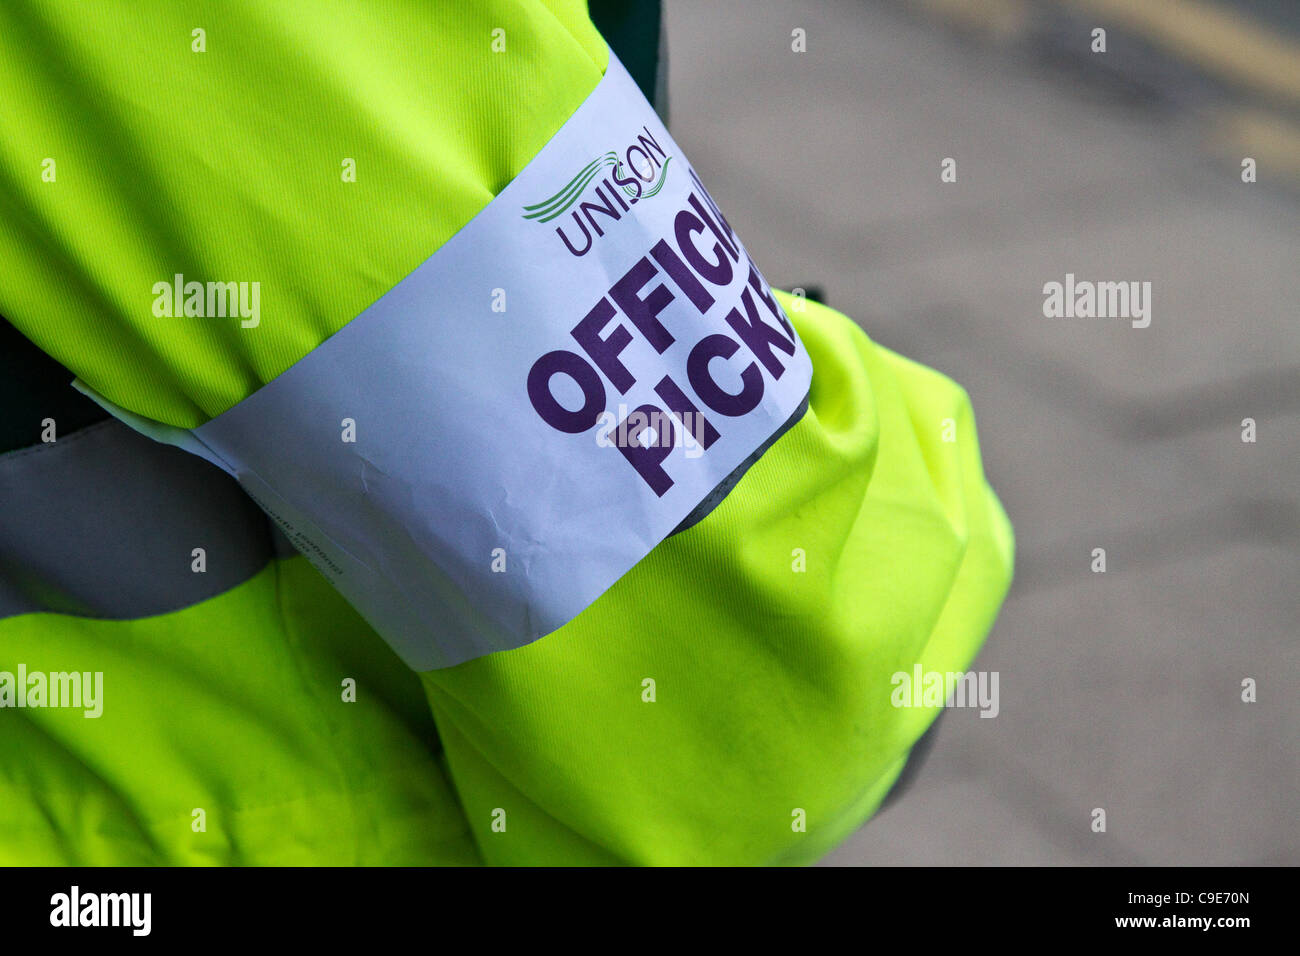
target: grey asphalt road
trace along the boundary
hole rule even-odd
[[[826,0],[667,0],[672,130],[774,286],[821,286],[829,304],[855,318],[873,339],[951,375],[973,396],[986,469],[1017,529],[1017,580],[976,668],[1000,673],[1000,714],[983,720],[975,710],[951,710],[912,789],[829,857],[828,864],[1255,864],[1300,862],[1300,215],[1296,192],[1269,179],[1243,184],[1238,167],[1204,147],[1199,117],[1122,98],[1021,52],[972,40],[893,4]],[[1043,285],[1078,278],[1152,282],[1152,323],[1142,330],[1116,319],[1048,319],[1043,314]],[[957,182],[939,181],[946,156],[957,161]],[[1107,572],[1091,571],[1093,548],[1106,549]],[[794,28],[806,30],[807,53],[790,50]],[[1245,678],[1257,680],[1257,702],[1240,699]],[[1256,420],[1257,442],[1240,439],[1245,418]],[[1106,832],[1093,832],[1094,808],[1106,810]]]

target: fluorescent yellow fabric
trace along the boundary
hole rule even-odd
[[[99,723],[59,711],[0,716],[0,852],[19,862],[465,862],[475,852],[496,863],[790,863],[812,861],[872,812],[935,711],[891,706],[893,672],[966,668],[991,625],[1011,576],[1012,530],[983,476],[968,397],[947,379],[875,345],[843,315],[783,299],[815,364],[810,409],[703,522],[664,542],[581,616],[540,642],[421,677],[446,749],[453,795],[426,740],[406,729],[413,683],[399,693],[391,657],[316,579],[274,612],[271,571],[215,600],[164,618],[106,624],[38,614],[0,621],[0,649],[32,668],[111,670],[115,705]],[[0,101],[7,111],[0,166],[0,313],[105,397],[146,418],[192,427],[233,405],[334,333],[433,252],[517,174],[597,84],[608,57],[580,2],[229,3],[98,5],[43,0],[0,7]],[[261,282],[261,323],[153,316],[151,288],[177,272],[189,279]],[[335,703],[343,676],[375,666],[393,694]],[[190,810],[210,806],[207,835],[190,834]],[[295,578],[315,575],[297,558],[277,566]],[[206,52],[194,52],[192,29],[203,28]],[[356,183],[343,181],[347,159],[356,160]]]
[[[964,390],[944,377],[874,344],[844,316],[811,302],[802,314],[781,296],[815,364],[809,412],[757,462],[720,506],[696,526],[665,541],[577,619],[534,645],[422,675],[471,827],[486,860],[497,863],[792,863],[813,861],[872,813],[936,710],[893,707],[891,675],[899,671],[961,671],[969,665],[997,613],[1011,576],[1013,537],[1005,514],[983,477],[971,408]],[[653,680],[655,702],[646,701],[646,680]],[[807,831],[794,829],[802,809]]]
[[[79,708],[0,708],[0,865],[287,865],[470,864],[479,862],[454,791],[448,784],[418,680],[302,557],[272,561],[260,574],[225,594],[182,611],[133,621],[97,621],[41,612],[0,620],[0,670],[102,672],[102,716],[87,719]],[[345,700],[344,680],[355,680],[355,702]]]
[[[0,313],[103,396],[134,413],[169,424],[193,428],[231,406],[291,365],[378,298],[435,251],[515,177],[596,86],[608,62],[608,49],[588,19],[583,0],[389,0],[206,0],[89,4],[75,0],[21,0],[0,5],[0,101],[5,107],[0,146]],[[191,281],[260,282],[260,322],[252,329],[228,318],[155,316],[153,286],[178,274]],[[204,52],[195,52],[194,29],[202,29]],[[348,160],[355,162],[355,182],[344,181]]]
[[[809,410],[702,523],[667,540],[570,625],[532,645],[421,676],[447,757],[438,756],[416,680],[302,558],[280,561],[244,585],[189,610],[133,622],[99,622],[39,613],[0,621],[0,668],[104,670],[105,717],[89,721],[74,711],[0,710],[0,857],[15,863],[432,863],[585,864],[800,863],[815,860],[871,814],[936,711],[893,707],[891,675],[901,670],[958,671],[968,667],[995,615],[1011,576],[1011,527],[982,475],[970,403],[956,384],[873,343],[845,317],[810,302],[801,314],[782,296],[815,365]],[[207,834],[190,831],[194,807],[206,809]],[[341,681],[357,679],[357,703],[343,702]]]

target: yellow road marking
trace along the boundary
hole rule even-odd
[[[1271,32],[1251,19],[1204,0],[1065,0],[1071,5],[1135,30],[1215,74],[1294,103],[1300,103],[1300,44],[1283,35]],[[1105,27],[1106,23],[1100,21],[1095,25]]]

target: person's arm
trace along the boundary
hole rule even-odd
[[[416,655],[465,809],[490,861],[549,862],[796,862],[815,858],[872,812],[935,710],[893,707],[891,675],[922,664],[926,670],[958,670],[970,663],[1004,596],[1011,570],[1011,529],[982,475],[973,422],[965,393],[944,378],[876,346],[846,318],[814,304],[751,314],[788,345],[793,363],[781,387],[797,388],[799,361],[811,361],[809,404],[698,524],[645,542],[631,571],[609,574],[610,589],[552,627],[537,619],[552,595],[528,579],[551,549],[588,547],[596,563],[610,541],[516,534],[525,552],[501,575],[521,609],[506,625],[530,632],[533,642],[467,659],[442,649],[453,613],[498,622],[501,607],[467,598],[449,529],[507,526],[528,495],[506,495],[479,513],[455,514],[383,458],[404,450],[337,446],[357,458],[354,475],[366,512],[349,512],[347,556],[381,582],[408,576],[413,555],[439,571],[426,587],[392,586],[388,607],[358,606],[382,635],[407,649],[465,662],[432,668]],[[82,3],[9,4],[0,12],[0,100],[9,112],[0,142],[0,313],[134,424],[200,432],[214,420],[238,420],[306,360],[366,329],[352,323],[452,240],[522,174],[575,114],[607,72],[607,50],[579,2],[137,5],[128,14]],[[436,333],[463,317],[432,311],[429,350],[393,349],[370,365],[363,391],[383,407],[410,399],[386,373],[440,361]],[[402,418],[402,435],[452,475],[467,467],[463,445],[447,444],[440,408]],[[185,315],[186,282],[258,283],[259,298],[222,317]],[[594,338],[557,330],[565,348],[592,357],[616,406],[617,366],[601,348],[615,326],[596,327]],[[258,448],[252,471],[283,467],[293,473],[288,447],[258,435],[259,416],[237,438]],[[313,522],[333,490],[271,488]],[[687,188],[747,284],[681,159],[669,189]],[[785,344],[748,366],[774,394]],[[707,361],[682,364],[697,406],[709,396]],[[338,431],[339,416],[306,403],[290,419]],[[509,312],[499,334],[502,344],[536,316]],[[679,272],[676,308],[705,297]],[[564,452],[529,477],[540,497]],[[384,621],[402,613],[424,630],[394,635]],[[447,619],[409,613],[425,601],[444,601]],[[603,449],[600,468],[627,468],[616,449]],[[634,324],[635,297],[611,295]],[[622,535],[623,515],[611,510],[611,539]],[[680,266],[667,254],[654,260],[663,273]],[[573,301],[576,322],[593,302]],[[762,447],[732,448],[737,461]]]

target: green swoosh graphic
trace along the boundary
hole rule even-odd
[[[669,163],[672,157],[670,156],[665,159],[661,169],[661,173],[653,188],[648,191],[643,192],[640,198],[643,199],[652,197],[658,193],[664,184]],[[634,194],[626,187],[623,187],[629,196]]]
[[[622,163],[612,149],[603,156],[593,160],[581,169],[568,183],[552,196],[540,203],[524,206],[523,218],[543,223],[549,222],[566,212],[581,195],[591,180],[597,176],[603,166],[613,167],[616,175],[624,175]],[[664,159],[658,179],[653,188],[640,194],[641,199],[653,197],[661,190],[664,184],[668,167],[672,157]],[[637,197],[636,188],[620,185],[627,197]]]
[[[557,206],[553,206],[525,216],[525,218],[532,218],[541,223],[548,222],[566,212],[572,204],[578,200],[585,190],[590,181],[598,175],[601,167],[597,166],[586,173],[576,183],[571,193],[563,203]]]
[[[557,193],[543,202],[523,207],[527,211],[540,210],[562,200],[564,196],[575,184],[583,176],[597,166],[599,159],[594,159],[584,167]]]
[[[568,209],[598,172],[602,165],[615,165],[617,155],[611,150],[602,157],[593,160],[581,169],[572,180],[551,197],[539,203],[523,207],[525,211],[524,218],[546,222],[560,215]]]

